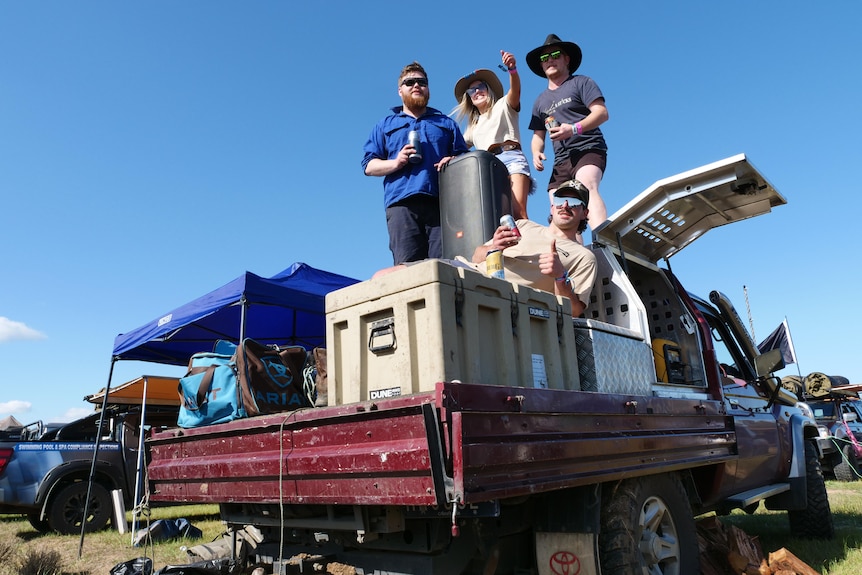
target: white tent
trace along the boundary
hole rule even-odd
[[[13,416],[10,415],[0,420],[0,430],[7,430],[13,428],[22,428],[24,425]]]

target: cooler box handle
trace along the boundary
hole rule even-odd
[[[368,349],[373,353],[378,354],[395,349],[397,344],[394,326],[394,317],[383,319],[371,323],[371,327],[368,345]]]

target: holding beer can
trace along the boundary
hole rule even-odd
[[[560,123],[556,120],[554,116],[548,116],[545,121],[546,128],[549,130],[552,128],[559,127]]]
[[[415,130],[411,130],[408,134],[408,143],[415,148],[415,152],[408,157],[408,161],[413,164],[421,163],[423,159],[421,148],[421,143],[419,133]]]
[[[512,215],[507,214],[500,218],[500,225],[508,228],[514,231],[516,235],[520,238],[521,234],[519,228],[518,228]]]
[[[502,251],[498,249],[490,250],[486,255],[486,273],[489,277],[493,277],[501,279],[505,279],[505,274],[503,266],[503,258]]]

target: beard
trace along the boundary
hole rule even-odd
[[[419,95],[416,95],[412,93],[402,96],[403,104],[409,108],[422,108],[427,107],[429,99],[429,94],[423,93]]]

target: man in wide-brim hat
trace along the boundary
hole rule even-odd
[[[596,83],[588,76],[573,74],[581,65],[582,51],[576,43],[561,40],[556,34],[549,34],[542,45],[530,51],[526,57],[527,64],[534,73],[548,79],[548,88],[536,97],[529,126],[533,133],[531,148],[534,166],[539,172],[544,170],[545,135],[549,135],[554,149],[554,164],[548,187],[549,191],[559,188],[564,182],[575,179],[589,188],[589,226],[594,229],[607,219],[607,210],[599,191],[599,185],[606,167],[607,157],[607,145],[599,126],[609,119],[603,94]]]

